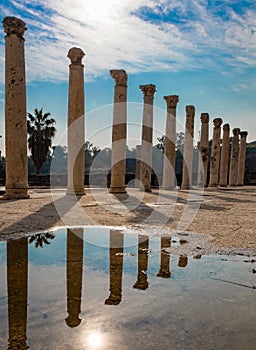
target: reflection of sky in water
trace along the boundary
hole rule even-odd
[[[256,284],[256,278],[252,271],[253,265],[248,257],[204,256],[199,260],[189,256],[186,267],[179,267],[179,257],[171,255],[169,263],[171,278],[157,278],[161,263],[161,238],[153,238],[149,241],[148,268],[146,272],[149,285],[144,291],[133,287],[138,277],[138,236],[125,234],[123,255],[113,255],[110,263],[110,250],[106,248],[109,243],[110,234],[108,229],[86,229],[84,233],[83,251],[82,296],[81,301],[74,296],[74,301],[80,303],[81,311],[79,318],[83,320],[78,327],[68,328],[65,321],[67,317],[67,301],[66,230],[59,230],[49,246],[35,249],[34,243],[29,245],[28,288],[27,343],[31,349],[129,349],[240,349],[250,350],[255,348],[256,338],[255,325],[256,317],[255,296],[256,290],[249,288]],[[0,349],[7,349],[8,331],[8,296],[7,292],[6,243],[0,242]],[[120,275],[122,279],[121,300],[118,305],[105,305],[105,301],[110,295],[110,280],[109,269],[114,279],[114,290],[118,286]],[[95,235],[95,244],[99,243],[99,234],[106,241],[100,246],[92,244]],[[75,254],[71,262],[74,269],[79,259]],[[148,256],[141,254],[144,260]],[[118,267],[122,266],[121,275]],[[233,284],[228,282],[235,282],[242,285]]]

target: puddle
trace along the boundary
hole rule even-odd
[[[233,349],[246,350],[255,349],[256,339],[255,325],[256,317],[256,262],[252,257],[215,255],[176,256],[169,253],[170,246],[187,243],[176,237],[154,237],[149,239],[143,235],[124,233],[120,230],[105,228],[87,228],[63,229],[31,237],[0,242],[0,349],[34,349],[38,350],[93,349],[175,349]]]

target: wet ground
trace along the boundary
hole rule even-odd
[[[241,349],[248,350],[255,349],[256,339],[255,323],[256,319],[256,257],[243,255],[204,255],[204,251],[198,245],[190,249],[185,248],[193,241],[193,237],[186,233],[166,237],[154,236],[153,232],[132,231],[103,227],[85,227],[50,231],[27,237],[0,242],[0,349],[14,348],[43,350],[68,349],[190,349]]]

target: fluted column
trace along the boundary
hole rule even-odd
[[[140,177],[141,175],[141,190],[144,190],[146,192],[151,192],[151,183],[152,161],[152,149],[153,127],[153,105],[154,93],[156,92],[156,88],[154,84],[150,84],[146,85],[140,85],[140,89],[142,90],[144,97],[143,117],[142,132],[142,145],[141,150],[142,154],[141,169]]]
[[[110,230],[110,241],[109,254],[110,262],[109,266],[110,270],[110,293],[109,297],[105,301],[105,305],[117,305],[121,302],[122,296],[122,280],[123,258],[123,233],[114,230]]]
[[[67,308],[68,316],[65,320],[68,327],[77,327],[81,322],[79,315],[81,311],[81,303],[82,285],[83,263],[83,229],[67,229],[67,242],[66,265],[67,287]]]
[[[24,33],[27,29],[25,23],[20,19],[13,17],[6,17],[3,21],[4,30],[6,34],[5,39],[5,136],[6,158],[6,192],[4,196],[5,199],[17,199],[28,198],[28,172],[27,149],[27,121],[26,98],[25,56],[24,53]]]
[[[234,128],[233,131],[232,143],[231,150],[230,164],[229,177],[229,186],[235,186],[237,185],[238,175],[238,167],[239,147],[239,139],[240,129],[238,128]]]
[[[193,152],[193,148],[194,128],[195,106],[186,106],[186,116],[185,135],[184,144],[183,165],[182,180],[182,184],[181,188],[184,189],[189,189],[192,183],[192,172]]]
[[[161,237],[161,262],[160,269],[157,275],[158,277],[165,278],[169,278],[171,277],[170,266],[170,253],[164,249],[169,248],[170,248],[171,244],[171,238],[165,237]]]
[[[201,113],[201,128],[200,143],[199,150],[198,171],[198,180],[197,182],[199,187],[206,187],[207,185],[207,174],[208,158],[209,138],[209,114],[207,113]]]
[[[111,178],[110,193],[126,193],[125,184],[126,156],[126,148],[127,126],[127,82],[128,76],[124,70],[110,70],[110,74],[115,81],[114,94],[114,105],[113,118],[112,141],[112,157],[111,174]]]
[[[138,241],[138,271],[137,280],[133,287],[134,288],[141,290],[146,290],[148,287],[147,275],[148,263],[148,256],[149,240],[148,236],[140,235],[139,234]]]
[[[213,135],[211,152],[210,173],[210,179],[209,186],[212,187],[217,187],[219,182],[219,175],[220,155],[220,145],[221,129],[222,119],[220,118],[216,118],[213,120],[214,126]]]
[[[84,66],[81,61],[86,54],[79,48],[72,47],[69,51],[67,56],[71,60],[71,64],[69,66],[69,80],[68,103],[68,181],[67,194],[85,195],[84,184],[84,170],[85,158],[84,151],[85,135],[84,104]]]
[[[141,165],[141,145],[137,145],[136,148],[136,173],[135,178],[137,181],[136,187],[140,187],[139,181],[140,181]]]
[[[219,186],[224,187],[226,187],[228,182],[228,168],[229,156],[230,136],[230,128],[229,124],[224,124],[223,127],[223,134],[222,141],[221,154],[220,169]]]
[[[7,273],[8,295],[8,311],[9,329],[8,350],[25,349],[29,348],[26,343],[27,337],[26,333],[27,331],[27,319],[28,285],[28,238],[23,238],[18,240],[11,240],[7,241]]]
[[[241,132],[240,133],[240,146],[238,164],[238,178],[237,185],[239,186],[243,186],[244,184],[245,165],[246,159],[246,138],[248,134],[248,132],[247,131],[243,131]]]
[[[177,95],[170,95],[168,96],[164,96],[167,106],[166,126],[165,137],[164,154],[163,177],[163,188],[167,190],[175,188],[176,186],[175,164],[176,160],[176,151],[175,147],[176,143],[176,109],[179,98]]]

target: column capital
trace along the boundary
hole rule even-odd
[[[187,105],[186,108],[186,117],[194,117],[195,115],[195,107],[192,105]]]
[[[2,22],[3,24],[4,30],[7,36],[9,36],[12,34],[16,34],[18,37],[23,38],[25,31],[27,30],[25,22],[24,23],[21,19],[14,17],[5,17]]]
[[[113,69],[114,70],[110,70],[110,74],[115,81],[117,87],[118,86],[127,86],[127,82],[128,78],[127,74],[125,70],[121,70]]]
[[[223,130],[226,131],[224,130],[229,131],[230,129],[230,125],[228,123],[223,125]]]
[[[235,128],[231,131],[233,132],[233,136],[238,136],[240,133],[240,128]]]
[[[209,123],[209,114],[207,113],[201,113],[201,117],[200,118],[202,123]]]
[[[221,118],[215,118],[214,120],[213,118],[213,123],[215,128],[219,128],[222,124],[222,122],[223,122]]]
[[[243,137],[246,138],[248,134],[248,132],[246,131],[241,131],[240,133],[240,137],[243,138]]]
[[[147,96],[153,98],[154,96],[155,91],[156,93],[156,86],[153,84],[149,84],[145,85],[140,85],[139,87],[143,93],[145,98]]]
[[[71,64],[82,65],[82,59],[85,55],[85,54],[81,48],[73,47],[68,51],[67,57],[71,60]]]
[[[163,97],[166,102],[168,108],[172,108],[176,109],[178,101],[179,101],[179,96],[175,95],[167,95],[169,96],[165,96]]]

